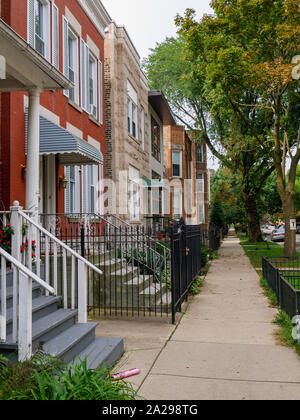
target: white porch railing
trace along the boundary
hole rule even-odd
[[[11,208],[10,215],[5,215],[9,220],[14,233],[11,241],[12,255],[7,254],[4,250],[1,250],[1,334],[0,338],[1,342],[6,342],[6,261],[10,261],[13,271],[13,309],[12,344],[18,344],[19,352],[19,358],[23,360],[31,357],[32,337],[32,279],[42,286],[47,296],[51,294],[62,296],[64,309],[78,309],[78,323],[87,323],[88,317],[88,283],[89,269],[101,276],[102,271],[54,236],[26,214],[16,201]]]
[[[18,285],[18,293],[19,299],[14,299],[13,306],[13,331],[18,331],[18,341],[18,352],[19,360],[22,361],[31,357],[32,353],[32,281],[36,282],[45,290],[49,293],[55,295],[55,290],[49,285],[42,280],[35,274],[18,261],[1,248],[0,247],[1,269],[1,303],[0,326],[0,342],[6,342],[7,338],[6,328],[7,324],[7,269],[10,264],[13,272],[13,281],[15,285]]]

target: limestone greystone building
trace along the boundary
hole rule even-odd
[[[149,139],[150,133],[148,103],[148,90],[147,80],[140,66],[140,57],[133,44],[124,26],[119,26],[112,22],[106,30],[105,45],[105,57],[104,72],[105,78],[106,128],[106,178],[115,182],[116,190],[108,184],[107,200],[106,204],[108,211],[120,217],[128,222],[140,224],[143,220],[143,190],[142,186],[143,180],[148,180],[150,176],[149,151],[150,145]]]

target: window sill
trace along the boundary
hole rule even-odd
[[[82,113],[83,111],[81,107],[73,101],[70,99],[68,99],[68,104],[74,108],[79,112]]]
[[[99,127],[102,125],[93,115],[89,114],[89,120],[91,121]]]
[[[141,146],[141,141],[140,143],[139,139],[135,138],[134,136],[129,133],[128,132],[128,137],[133,140],[139,145]]]

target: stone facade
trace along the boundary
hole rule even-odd
[[[143,209],[141,203],[143,203],[143,188],[140,188],[140,195],[139,199],[140,205],[139,217],[134,220],[124,206],[125,199],[128,191],[129,169],[133,168],[139,175],[140,181],[144,178],[149,179],[150,175],[149,154],[150,143],[149,139],[150,129],[149,125],[148,92],[147,80],[141,69],[139,56],[124,27],[111,23],[106,31],[105,46],[105,68],[106,140],[106,178],[110,179],[115,182],[117,194],[115,214],[128,222],[143,223]],[[128,100],[129,96],[128,83],[133,89],[137,98],[137,120],[135,136],[129,133],[128,124]],[[142,110],[144,110],[144,129],[142,130],[141,118]],[[112,202],[108,209],[113,210],[114,206]],[[142,139],[142,131],[144,132],[144,139]],[[107,197],[111,198],[109,192]]]

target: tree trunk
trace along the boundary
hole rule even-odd
[[[257,208],[255,196],[254,198],[253,194],[249,193],[245,190],[243,192],[245,207],[248,219],[249,233],[249,242],[263,242],[263,237],[261,231],[260,224],[260,220]]]
[[[286,191],[285,196],[283,201],[283,205],[285,221],[285,238],[284,255],[287,257],[296,257],[296,230],[292,230],[291,227],[290,221],[296,219],[294,199],[294,195]]]

